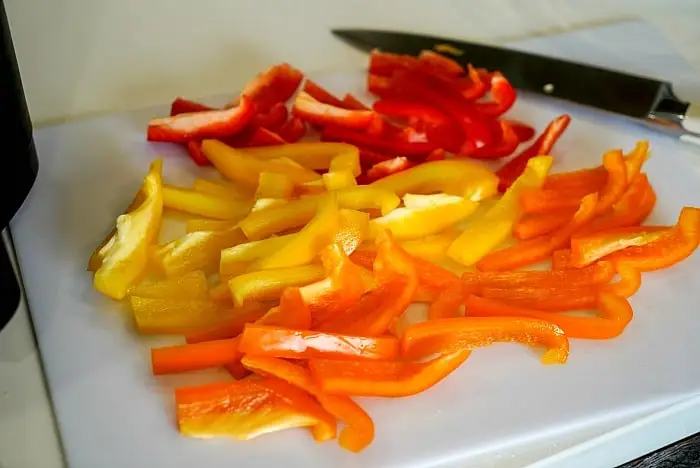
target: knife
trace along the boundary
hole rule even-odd
[[[337,29],[332,31],[335,35],[354,46],[366,51],[377,49],[390,53],[416,55],[425,50],[433,50],[464,64],[468,62],[477,67],[501,71],[516,88],[568,101],[625,116],[678,136],[684,141],[700,145],[700,104],[691,104],[676,97],[669,82],[579,63],[572,62],[510,49],[423,35],[396,32],[354,29]]]

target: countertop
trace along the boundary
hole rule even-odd
[[[535,35],[553,33],[632,18],[644,19],[663,32],[690,64],[700,71],[700,4],[695,0],[642,0],[596,1],[492,0],[487,3],[474,0],[408,1],[387,0],[376,2],[368,0],[287,2],[280,0],[179,2],[171,0],[123,0],[115,3],[104,0],[5,0],[29,107],[36,125],[167,102],[175,95],[194,97],[230,92],[239,88],[250,76],[269,64],[286,60],[307,71],[360,67],[366,56],[330,38],[328,28],[335,26],[353,26],[416,31],[497,43]],[[61,467],[60,453],[27,310],[22,308],[4,331],[0,340],[0,468]],[[547,455],[557,448],[545,448],[540,455]],[[593,428],[600,433],[610,428]],[[580,435],[587,438],[598,434],[593,433]]]

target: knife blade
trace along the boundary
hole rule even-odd
[[[424,50],[433,50],[464,64],[468,62],[477,67],[501,71],[515,88],[596,108],[648,123],[653,127],[677,134],[683,140],[700,145],[700,105],[682,101],[673,92],[671,83],[664,81],[584,64],[567,61],[516,50],[438,37],[397,32],[354,29],[335,29],[333,34],[364,51],[378,50],[398,54],[417,55]]]

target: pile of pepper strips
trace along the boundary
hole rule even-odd
[[[151,121],[148,139],[184,143],[196,163],[212,163],[230,182],[197,179],[191,189],[163,185],[160,161],[154,162],[132,204],[89,261],[96,289],[115,299],[129,298],[140,333],[186,335],[187,344],[151,350],[155,375],[223,366],[238,380],[175,390],[179,431],[196,437],[227,436],[244,439],[288,427],[309,426],[317,442],[336,438],[337,420],[345,424],[338,441],[347,450],[360,451],[374,439],[374,422],[351,396],[409,396],[431,387],[463,363],[473,348],[505,340],[546,347],[543,363],[564,363],[568,356],[568,338],[606,339],[618,336],[633,317],[627,298],[640,287],[642,272],[671,266],[693,253],[700,240],[700,209],[684,207],[675,226],[640,226],[654,207],[656,195],[642,167],[648,155],[648,144],[642,141],[627,155],[616,149],[605,154],[600,167],[549,175],[552,157],[544,156],[568,123],[568,116],[554,121],[537,142],[506,165],[519,168],[498,178],[480,165],[461,158],[435,161],[443,148],[456,155],[482,157],[488,149],[503,148],[520,124],[494,118],[511,105],[502,76],[468,68],[467,75],[452,62],[427,52],[418,59],[374,53],[370,65],[369,88],[382,98],[374,108],[392,117],[408,117],[405,128],[361,107],[350,95],[339,101],[309,81],[296,99],[289,120],[284,103],[301,83],[301,74],[285,64],[266,71],[246,87],[235,107],[212,111],[180,99],[173,102],[173,117]],[[187,221],[188,235],[164,245],[155,245],[164,208],[196,215]],[[468,107],[471,120],[436,97],[437,82],[474,99],[487,92],[489,80],[494,101]],[[403,311],[413,302],[429,303],[428,320],[405,324]],[[323,139],[344,142],[283,144],[303,135],[307,124],[320,128]],[[598,316],[574,317],[560,311],[598,309]],[[545,260],[551,260],[551,271],[519,270]],[[403,154],[405,158],[381,160],[362,158],[369,153],[374,158]],[[502,248],[511,235],[523,241]],[[506,194],[493,200],[499,184]],[[476,120],[489,131],[474,131]],[[454,273],[456,264],[463,266],[461,277]],[[209,284],[217,271],[219,284]],[[477,111],[490,118],[474,119]]]

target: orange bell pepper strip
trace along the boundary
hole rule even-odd
[[[556,211],[549,213],[532,214],[527,216],[516,223],[513,229],[513,233],[514,237],[520,240],[529,240],[552,232],[567,223],[571,218],[576,210],[565,210]]]
[[[514,225],[522,214],[519,199],[521,192],[526,189],[539,187],[543,184],[552,163],[552,158],[548,156],[541,156],[530,159],[524,171],[495,205],[468,227],[462,233],[450,246],[447,251],[447,256],[465,266],[472,265],[481,259],[503,242],[511,233]]]
[[[564,270],[570,268],[569,264],[571,256],[571,249],[560,249],[553,252],[551,261],[552,263],[551,269],[554,271],[559,270]]]
[[[264,172],[280,173],[286,175],[296,184],[301,184],[315,180],[320,180],[321,176],[315,172],[305,168],[279,159],[266,161],[248,155],[217,140],[202,140],[202,150],[206,156],[223,176],[233,181],[254,189],[258,186],[260,174]]]
[[[700,241],[700,208],[690,207],[684,207],[681,211],[676,226],[656,240],[645,245],[629,247],[623,250],[614,253],[605,258],[615,263],[618,268],[627,267],[633,268],[643,272],[667,268],[689,257],[697,248]]]
[[[603,160],[603,164],[609,174],[606,186],[599,192],[599,199],[594,214],[599,215],[607,212],[619,199],[623,195],[629,184],[628,181],[626,164],[621,150],[615,150],[605,153]]]
[[[243,218],[249,213],[252,206],[252,202],[248,200],[242,201],[236,200],[229,197],[223,197],[207,194],[193,190],[169,186],[163,186],[163,203],[165,208],[173,209],[187,213],[220,220],[233,220],[237,221]]]
[[[258,185],[254,197],[256,200],[265,198],[278,199],[291,199],[294,189],[294,183],[292,179],[284,174],[272,172],[261,172],[259,176]]]
[[[328,395],[321,391],[312,378],[308,370],[301,366],[283,359],[259,356],[248,356],[243,357],[241,361],[244,366],[251,371],[264,377],[275,377],[303,390],[314,396],[323,408],[346,425],[341,431],[339,437],[340,446],[353,452],[360,452],[370,444],[374,438],[374,424],[370,416],[356,403],[350,398],[340,395]]]
[[[206,329],[219,324],[235,314],[235,309],[229,304],[203,299],[180,299],[131,296],[130,301],[136,327],[140,334],[187,334]]]
[[[342,314],[337,315],[329,321],[321,324],[318,329],[322,331],[368,336],[378,336],[383,334],[389,329],[395,318],[399,317],[412,302],[418,284],[418,280],[415,263],[411,257],[397,245],[389,233],[384,233],[378,240],[378,252],[374,262],[373,269],[377,282],[377,287],[360,298],[360,300]]]
[[[544,346],[547,350],[541,360],[544,364],[565,363],[568,357],[569,343],[567,336],[557,325],[546,320],[512,317],[459,317],[434,320],[413,324],[405,328],[401,343],[402,356],[407,359],[417,359],[437,353],[444,354],[453,351],[483,347],[498,342],[516,342],[531,346]]]
[[[554,211],[575,211],[580,204],[581,199],[587,194],[597,192],[597,190],[585,187],[583,188],[561,189],[554,190],[552,189],[540,189],[523,191],[520,198],[520,202],[523,212],[527,214],[545,214]]]
[[[300,199],[291,201],[281,206],[274,206],[261,211],[254,211],[238,224],[249,239],[256,240],[290,229],[297,228],[306,224],[315,216],[321,202],[327,194],[306,196]],[[360,211],[369,210],[379,210],[384,214],[388,214],[400,204],[400,199],[390,191],[367,186],[360,186],[333,191],[341,208]]]
[[[311,427],[316,441],[332,440],[336,434],[336,422],[334,417],[324,409],[305,392],[281,380],[272,378],[261,378],[217,383],[193,387],[179,388],[175,390],[175,400],[179,430],[184,435],[194,437],[228,437],[240,440],[249,440],[258,436],[284,429],[298,427]]]
[[[206,368],[222,366],[228,363],[238,355],[239,339],[224,339],[220,340],[199,342],[195,344],[177,345],[151,349],[152,370],[154,375],[161,375],[184,372]]]
[[[350,110],[323,103],[315,99],[307,93],[302,91],[297,96],[294,102],[292,109],[293,114],[314,125],[326,125],[331,124],[351,129],[364,130],[377,118],[377,114],[368,110]]]
[[[214,180],[198,178],[193,182],[192,187],[193,190],[210,195],[241,200],[248,200],[252,197],[253,193],[250,188],[231,183],[223,180]]]
[[[525,241],[510,247],[488,254],[476,263],[477,269],[481,271],[500,271],[513,269],[526,266],[549,258],[554,251],[566,246],[572,234],[579,228],[587,223],[595,216],[598,203],[598,198],[596,194],[589,194],[582,200],[580,208],[568,223],[550,235]]]
[[[471,295],[464,301],[468,317],[524,317],[551,322],[561,328],[569,338],[600,339],[609,339],[620,335],[634,316],[632,308],[626,299],[609,293],[602,293],[598,295],[597,304],[600,315],[599,317],[577,317],[545,312],[539,310],[520,307],[511,305],[494,300]]]
[[[203,271],[196,270],[177,277],[169,278],[159,281],[143,282],[134,287],[129,290],[130,295],[147,298],[178,299],[209,299],[209,287],[206,275]]]
[[[642,278],[641,272],[632,266],[628,266],[624,265],[617,265],[619,280],[601,287],[601,291],[604,292],[627,298],[635,294],[641,286]]]
[[[190,233],[169,243],[156,248],[151,254],[151,262],[169,277],[175,277],[196,270],[202,270],[208,273],[217,271],[220,261],[221,250],[243,242],[246,238],[239,228],[236,227],[220,231],[198,231]]]
[[[645,245],[667,235],[667,231],[673,228],[668,226],[645,226],[641,227],[629,227],[616,229],[580,237],[571,237],[571,257],[568,264],[572,268],[581,268],[613,253],[632,246],[640,246]]]
[[[372,361],[342,361],[322,359],[313,359],[309,361],[309,370],[314,380],[323,392],[330,394],[357,396],[403,397],[417,394],[433,386],[445,378],[461,365],[470,354],[470,350],[459,350],[426,362],[410,362],[396,361],[392,362]]]
[[[238,222],[227,220],[221,220],[205,218],[194,218],[186,220],[186,233],[191,233],[201,231],[222,231],[235,228]]]
[[[408,193],[415,194],[422,194],[443,193],[460,196],[470,200],[477,201],[489,198],[495,194],[498,180],[494,173],[484,166],[478,163],[462,159],[446,160],[428,162],[395,174],[390,175],[374,182],[369,186],[389,190],[399,196],[403,196]]]
[[[290,329],[309,329],[311,325],[311,317],[309,309],[304,301],[299,288],[295,287],[288,287],[283,292],[280,299],[280,305],[272,308],[255,323],[255,325],[277,327],[282,327]]]
[[[458,317],[463,303],[467,295],[467,289],[464,284],[458,283],[452,283],[449,287],[438,294],[436,299],[431,303],[428,313],[428,319],[432,320]]]
[[[278,298],[287,287],[295,287],[304,286],[320,280],[325,276],[325,271],[321,265],[312,264],[292,267],[258,271],[247,273],[231,278],[228,283],[234,303],[239,307],[249,300],[272,300]]]
[[[500,288],[549,288],[562,287],[598,285],[607,283],[613,279],[616,271],[612,262],[600,261],[582,268],[547,271],[514,271],[492,272],[467,272],[462,275],[462,280],[464,284],[471,287]]]
[[[98,252],[97,256],[101,258],[101,262],[94,275],[93,282],[95,288],[100,292],[114,299],[122,299],[131,287],[141,279],[147,267],[149,258],[149,245],[157,240],[163,208],[162,165],[162,160],[157,160],[152,163],[141,188],[144,199],[142,203],[131,211],[118,217],[116,223],[116,231],[110,239]]]
[[[487,287],[481,288],[479,294],[483,297],[502,301],[514,305],[552,312],[589,309],[595,306],[600,285],[574,286],[565,287],[560,286],[546,287],[530,287],[508,288]]]
[[[245,354],[292,359],[305,359],[320,358],[378,360],[394,360],[398,355],[399,343],[395,337],[369,337],[329,333],[307,330],[295,330],[287,328],[253,325],[248,324],[241,335],[240,351]]]
[[[387,215],[372,219],[370,223],[370,234],[375,236],[386,230],[390,230],[396,239],[403,240],[420,238],[438,233],[469,217],[478,208],[478,203],[458,196],[441,194],[423,196],[429,198],[435,202],[426,206],[397,208]]]
[[[243,331],[245,324],[255,322],[263,317],[270,310],[270,306],[264,303],[253,301],[248,301],[241,307],[235,307],[229,317],[214,325],[186,335],[186,342],[190,344],[236,337]]]
[[[264,270],[299,266],[308,264],[316,257],[322,248],[331,243],[341,226],[341,220],[336,197],[332,194],[322,201],[314,218],[287,243],[282,247],[269,255],[256,261],[250,266],[249,271]]]
[[[542,188],[544,190],[563,191],[577,189],[581,191],[588,190],[592,190],[589,193],[601,191],[605,186],[608,178],[608,172],[602,165],[594,168],[590,168],[567,172],[557,173],[549,175]]]

